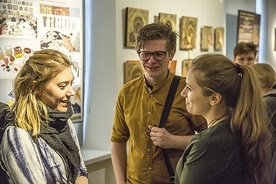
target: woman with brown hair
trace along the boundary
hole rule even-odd
[[[265,184],[269,184],[269,176],[271,156],[271,147],[272,137],[269,128],[269,123],[265,109],[257,80],[253,72],[249,66],[236,64],[225,56],[218,54],[205,54],[196,58],[193,62],[186,79],[187,84],[181,94],[186,100],[186,108],[191,114],[198,115],[202,115],[207,121],[209,128],[195,135],[185,150],[183,155],[178,163],[176,171],[176,184],[181,183],[197,183],[242,184],[252,183]]]

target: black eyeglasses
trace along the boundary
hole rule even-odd
[[[157,61],[163,61],[165,59],[166,55],[166,54],[169,50],[166,51],[157,51],[150,53],[152,52],[145,51],[141,51],[137,52],[139,56],[139,58],[143,61],[149,61],[151,57],[152,54],[154,58]]]

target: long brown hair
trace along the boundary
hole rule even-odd
[[[220,93],[223,97],[225,109],[227,109],[231,118],[231,129],[234,135],[238,137],[240,141],[244,162],[248,176],[251,178],[253,183],[268,184],[269,182],[269,171],[271,155],[271,148],[272,136],[269,127],[269,123],[263,100],[261,94],[261,90],[257,80],[252,69],[248,66],[242,65],[244,66],[237,65],[228,58],[220,54],[205,54],[198,57],[194,60],[190,69],[190,72],[199,72],[200,76],[196,77],[196,82],[202,87],[204,95],[209,95],[214,92]]]

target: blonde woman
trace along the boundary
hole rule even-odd
[[[72,64],[65,55],[55,50],[45,49],[34,53],[25,64],[15,79],[14,86],[15,101],[11,108],[11,112],[7,114],[5,119],[10,122],[13,126],[8,126],[5,130],[0,148],[1,167],[7,172],[9,183],[38,183],[42,184],[47,183],[86,184],[88,183],[86,167],[82,158],[79,144],[74,126],[70,120],[72,113],[71,105],[69,100],[75,93],[72,88],[72,84],[74,79],[71,69]]]

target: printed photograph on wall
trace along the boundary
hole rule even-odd
[[[143,75],[143,70],[142,68],[139,60],[127,60],[124,65],[125,69],[124,72],[125,70],[125,78],[124,83],[128,83],[127,82],[140,76]]]
[[[78,120],[82,119],[82,111],[83,111],[82,109],[83,105],[82,105],[83,103],[82,98],[83,94],[82,96],[82,90],[81,85],[75,85],[74,84],[73,89],[75,93],[75,95],[74,96],[70,98],[70,100],[72,107],[74,113],[73,114],[71,118],[70,118],[73,122],[80,121]]]
[[[83,68],[82,37],[82,3],[72,0],[64,1],[60,0],[52,1],[36,0],[38,1],[28,0],[0,0],[0,68],[0,79],[12,81],[16,76],[29,57],[36,51],[43,49],[53,49],[58,50],[68,56],[72,63],[73,63],[72,70],[74,77],[74,82],[73,87],[81,89],[83,84]],[[82,121],[82,111],[74,118],[74,122],[78,122]],[[82,106],[82,103],[78,105]]]
[[[187,76],[188,71],[191,66],[193,59],[184,59],[182,62],[182,76],[185,77]]]
[[[125,42],[125,46],[130,48],[134,48],[136,44],[136,39],[137,33],[141,28],[143,26],[147,24],[148,24],[148,15],[149,11],[147,10],[134,8],[128,7],[126,9],[126,21]]]
[[[218,27],[214,29],[214,49],[215,51],[219,51],[223,50],[224,46],[224,28],[222,27]]]
[[[201,51],[209,51],[209,48],[213,47],[213,40],[212,27],[210,26],[203,26],[201,29]]]
[[[174,31],[176,31],[176,21],[177,15],[175,14],[159,13],[159,22],[162,22],[169,25],[172,29]]]
[[[179,46],[181,50],[191,50],[195,48],[196,48],[196,42],[197,24],[197,18],[191,17],[182,16],[182,17],[180,20],[180,46]]]
[[[0,8],[0,67],[1,65],[0,74],[0,79],[13,79],[18,73],[24,64],[27,59],[32,55],[34,47],[33,47],[23,40],[30,39],[37,39],[37,17],[34,13],[34,4],[30,1],[24,1],[24,5],[19,1],[1,1]]]

